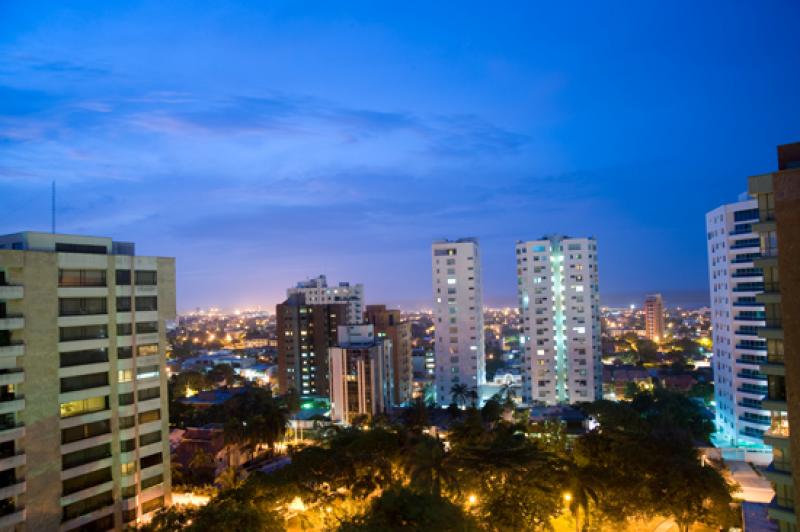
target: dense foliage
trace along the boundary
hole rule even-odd
[[[569,438],[558,421],[532,424],[509,411],[509,403],[495,400],[480,410],[472,406],[460,411],[447,434],[447,442],[426,430],[431,411],[421,401],[408,409],[402,425],[393,426],[382,418],[365,427],[330,430],[326,439],[294,453],[291,464],[271,474],[253,473],[243,484],[221,492],[209,505],[198,510],[166,510],[147,530],[274,530],[289,524],[307,529],[372,530],[550,530],[555,519],[568,519],[581,530],[619,529],[622,522],[659,516],[670,517],[685,531],[694,521],[724,527],[736,520],[731,507],[730,487],[715,469],[702,463],[693,442],[707,438],[710,429],[695,403],[669,392],[638,393],[630,403],[595,402],[585,408],[601,425],[586,434]],[[272,410],[250,412],[252,416],[277,415]],[[453,399],[455,403],[471,403],[467,395]],[[248,403],[254,410],[264,408],[257,403]]]

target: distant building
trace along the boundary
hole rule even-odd
[[[124,530],[171,501],[169,426],[166,367],[166,321],[175,318],[175,261],[171,258],[136,256],[134,245],[102,237],[27,232],[0,237],[0,363],[3,369],[0,390],[0,438],[3,452],[0,462],[0,530]]]
[[[176,440],[174,456],[185,472],[204,467],[207,468],[209,477],[214,478],[230,467],[239,468],[252,458],[251,453],[246,452],[237,445],[225,443],[224,426],[220,423],[212,423],[199,427],[187,427]],[[197,463],[200,457],[206,459],[207,463],[203,465]]]
[[[597,260],[597,242],[592,238],[573,238],[555,235],[536,240],[516,243],[519,303],[521,322],[521,344],[524,348],[522,359],[523,385],[523,400],[529,403],[540,402],[550,405],[596,400],[602,398],[601,340]]]
[[[654,294],[647,297],[644,304],[645,324],[645,336],[649,339],[657,343],[664,340],[665,332],[664,306],[661,294]]]
[[[385,305],[367,305],[366,310],[366,322],[374,326],[376,336],[390,338],[392,345],[393,383],[394,396],[392,401],[398,405],[411,400],[413,387],[413,373],[411,335],[411,322],[403,321],[399,310],[387,310]]]
[[[776,496],[768,509],[769,516],[778,522],[782,532],[797,530],[796,511],[800,506],[800,400],[800,143],[778,146],[778,171],[749,178],[749,193],[757,199],[760,219],[753,223],[753,230],[760,235],[760,252],[753,265],[763,270],[763,291],[754,298],[764,305],[764,326],[758,329],[758,334],[766,346],[768,359],[761,366],[761,372],[767,375],[767,390],[761,405],[771,412],[771,422],[764,436],[765,444],[772,446],[774,460],[765,473],[775,486]]]
[[[330,391],[329,386],[328,348],[336,344],[338,326],[346,321],[347,307],[346,303],[334,304],[306,304],[304,294],[294,294],[276,307],[276,327],[278,339],[278,383],[280,394],[293,389],[303,396],[318,396],[327,397]]]
[[[373,324],[339,326],[337,344],[329,349],[331,382],[330,383],[331,419],[335,422],[350,423],[355,416],[362,415],[372,416],[385,412],[391,406],[393,394],[392,358],[392,343],[388,338],[375,336]]]
[[[437,403],[443,405],[451,403],[451,390],[454,385],[461,384],[477,389],[485,380],[484,322],[483,318],[480,253],[477,239],[465,238],[452,241],[446,240],[434,242],[432,246],[432,260],[435,337],[435,390]]]
[[[766,391],[767,378],[758,368],[766,360],[767,351],[765,342],[757,336],[758,328],[764,326],[764,305],[758,302],[755,297],[763,288],[762,269],[754,266],[754,261],[759,255],[759,238],[751,226],[758,221],[759,214],[756,200],[748,200],[718,207],[706,215],[713,350],[714,387],[716,410],[716,440],[719,446],[730,447],[764,448],[763,434],[769,425],[769,412],[762,407],[761,400]]]
[[[347,310],[343,323],[354,324],[364,323],[364,289],[362,284],[351,284],[347,282],[341,282],[336,286],[328,286],[326,276],[321,275],[316,278],[298,282],[296,286],[287,290],[287,297],[297,294],[303,294],[306,304],[347,304]]]

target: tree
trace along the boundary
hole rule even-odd
[[[503,408],[497,398],[491,397],[484,405],[481,410],[481,416],[484,422],[491,423],[495,423],[500,420],[503,410]]]
[[[598,481],[593,477],[590,469],[577,466],[573,463],[570,463],[567,470],[569,501],[568,505],[570,510],[573,514],[576,521],[576,528],[579,521],[579,512],[583,512],[584,520],[582,530],[586,531],[590,530],[590,511],[592,503],[596,504],[598,500],[597,489]]]
[[[208,379],[215,383],[224,382],[227,384],[232,384],[236,375],[234,368],[229,364],[216,364],[208,373]]]
[[[441,497],[443,489],[453,492],[457,491],[457,483],[446,462],[446,455],[443,443],[437,438],[429,436],[424,436],[414,445],[405,462],[405,469],[410,478],[410,486],[423,493],[431,494],[437,498]]]
[[[428,409],[424,399],[421,397],[416,397],[412,402],[410,406],[403,411],[403,423],[406,428],[415,433],[420,433],[430,425],[428,414]]]
[[[275,443],[284,436],[288,425],[288,412],[272,395],[269,390],[258,388],[249,388],[243,393],[235,396],[225,403],[225,408],[228,418],[224,427],[224,435],[226,444],[236,444],[250,452],[254,452],[259,444],[266,444],[270,451],[274,451]]]
[[[468,398],[469,390],[466,384],[458,383],[452,385],[450,392],[452,402],[460,406],[464,406]]]
[[[427,493],[416,492],[402,487],[393,487],[374,500],[366,513],[342,524],[339,530],[344,532],[357,531],[400,530],[417,531],[421,532],[431,530],[448,532],[477,530],[476,525],[461,507],[443,498]]]

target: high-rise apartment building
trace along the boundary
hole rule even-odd
[[[283,393],[292,389],[304,396],[328,397],[329,393],[329,365],[328,348],[336,344],[338,325],[346,323],[347,307],[346,303],[336,304],[307,304],[304,294],[294,294],[276,307],[276,325],[278,348],[278,369],[279,391]]]
[[[329,349],[331,381],[330,383],[331,419],[336,422],[350,423],[356,416],[364,415],[370,417],[386,412],[392,403],[393,391],[392,360],[392,342],[388,338],[376,336],[373,324],[339,326],[337,344]]]
[[[644,304],[645,322],[645,332],[647,338],[657,343],[664,340],[665,326],[663,300],[661,294],[652,294],[647,297]]]
[[[767,390],[761,406],[771,412],[771,423],[764,435],[764,442],[773,447],[773,462],[765,473],[774,484],[776,495],[768,510],[770,516],[778,522],[781,532],[795,532],[797,528],[797,510],[800,505],[800,436],[800,327],[800,143],[778,146],[778,171],[749,178],[749,193],[757,199],[760,218],[752,227],[760,236],[760,256],[754,260],[754,266],[763,270],[763,292],[755,296],[756,300],[764,305],[764,325],[758,329],[758,333],[765,343],[767,352],[766,362],[761,365],[761,372],[767,375]]]
[[[451,390],[454,385],[461,384],[476,389],[485,382],[485,357],[480,258],[478,241],[472,237],[452,241],[446,240],[434,242],[432,246],[432,260],[435,338],[435,356],[436,362],[435,381],[436,401],[440,404],[449,404],[451,400]]]
[[[366,321],[374,326],[376,336],[388,338],[392,344],[393,386],[393,402],[398,405],[412,400],[413,382],[413,372],[411,334],[411,322],[402,320],[401,311],[387,309],[385,305],[367,305],[366,310]]]
[[[321,275],[316,278],[298,282],[296,286],[287,290],[287,297],[297,294],[303,294],[306,304],[347,304],[347,312],[344,318],[346,324],[359,324],[364,322],[364,289],[362,284],[351,284],[347,282],[341,282],[336,286],[328,286],[326,276]]]
[[[572,403],[600,399],[602,394],[601,344],[597,256],[597,244],[593,238],[575,238],[555,235],[532,241],[518,242],[516,246],[519,309],[520,307],[523,381],[523,398],[527,403],[541,402],[548,404]]]
[[[27,232],[0,237],[0,469],[0,529],[43,530],[121,530],[171,501],[169,423],[165,363],[166,321],[175,318],[175,266],[173,258],[135,256],[133,244],[116,242],[106,238]]]
[[[759,366],[766,361],[767,350],[764,340],[758,337],[757,330],[765,325],[764,305],[756,300],[756,294],[763,289],[762,270],[753,263],[759,256],[759,238],[751,226],[760,220],[756,200],[748,200],[719,207],[706,215],[713,352],[714,385],[716,409],[716,441],[719,446],[757,449],[764,449],[763,434],[769,423],[769,412],[762,407],[761,399],[766,392],[767,377],[759,371]]]

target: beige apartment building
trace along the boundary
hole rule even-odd
[[[170,475],[169,424],[165,363],[166,321],[175,317],[175,259],[135,256],[133,244],[114,242],[109,238],[27,232],[0,237],[0,530],[62,531],[75,530],[122,530],[170,501]]]

